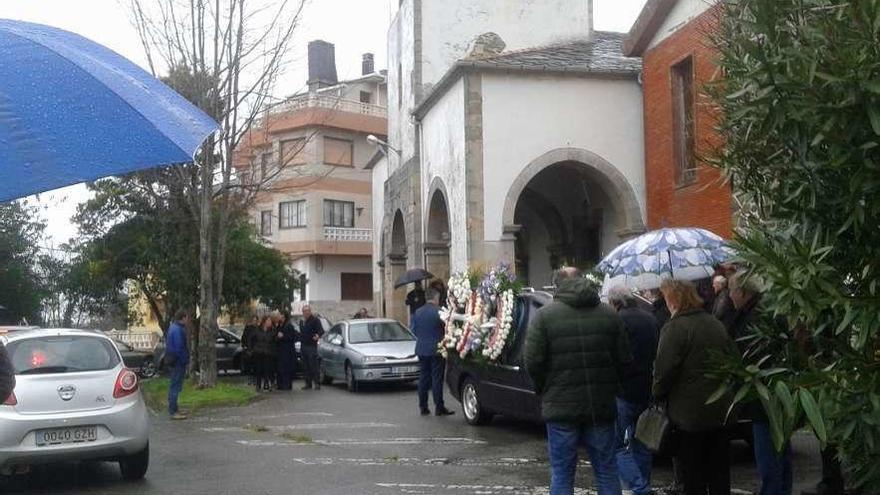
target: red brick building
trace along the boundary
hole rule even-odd
[[[715,0],[648,0],[634,25],[624,46],[624,55],[643,58],[643,76],[647,223],[649,229],[684,226],[705,228],[727,238],[732,234],[733,212],[730,188],[719,171],[708,166],[706,161],[718,146],[720,137],[714,131],[718,116],[703,91],[706,83],[718,77],[719,70],[715,62],[716,54],[712,46],[710,34],[718,24],[719,3]]]

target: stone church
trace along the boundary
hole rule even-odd
[[[388,33],[388,146],[372,162],[375,240],[374,245],[374,289],[379,313],[407,321],[404,300],[407,288],[393,289],[394,280],[408,268],[424,267],[443,279],[456,270],[507,262],[530,287],[549,286],[553,269],[563,264],[591,266],[622,240],[645,231],[645,189],[642,91],[640,85],[641,59],[624,56],[622,47],[626,34],[593,30],[592,0],[402,0]]]

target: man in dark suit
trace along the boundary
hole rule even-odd
[[[435,415],[440,416],[455,414],[445,407],[443,397],[443,378],[445,367],[445,360],[438,353],[438,346],[444,334],[444,326],[439,314],[439,293],[433,289],[429,289],[426,293],[426,304],[419,308],[412,317],[412,330],[417,338],[416,351],[420,365],[420,374],[418,386],[419,405],[422,416],[430,414],[428,406],[428,390],[431,388],[435,405]]]

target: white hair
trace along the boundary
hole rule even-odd
[[[617,285],[610,288],[608,292],[608,301],[613,305],[627,306],[631,304],[635,301],[635,298],[630,290],[624,286],[620,285]]]

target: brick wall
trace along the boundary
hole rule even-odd
[[[714,130],[718,117],[701,86],[718,77],[719,71],[715,62],[716,56],[708,34],[717,26],[718,7],[706,11],[644,54],[643,65],[644,110],[645,116],[646,190],[648,225],[651,229],[682,226],[706,228],[724,237],[731,237],[733,214],[730,186],[724,182],[720,172],[706,165],[703,161],[713,155],[721,140]],[[696,149],[699,163],[696,182],[680,188],[675,184],[671,67],[689,56],[693,57],[694,68]]]

